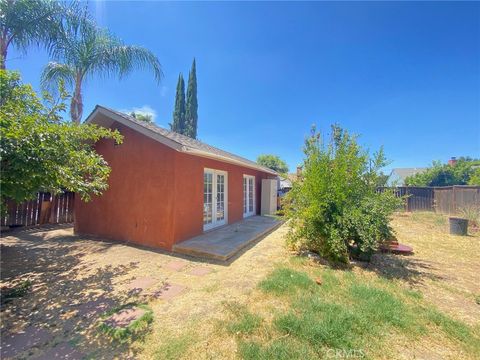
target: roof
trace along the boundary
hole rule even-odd
[[[97,124],[108,128],[115,121],[120,123],[153,139],[177,151],[192,155],[214,159],[220,161],[239,165],[268,173],[274,175],[278,175],[275,171],[260,165],[255,162],[212,146],[197,140],[172,131],[167,130],[156,125],[138,120],[133,117],[126,114],[103,106],[97,105],[85,121],[87,123]]]
[[[289,173],[285,175],[281,175],[279,178],[280,182],[279,188],[280,186],[280,189],[287,188],[292,188],[292,184],[297,180],[297,174],[295,173]]]
[[[391,186],[392,185],[394,181],[399,183],[399,185],[403,185],[406,178],[415,174],[420,173],[426,170],[428,168],[393,168],[391,172],[389,177],[388,182]]]

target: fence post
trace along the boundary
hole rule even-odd
[[[456,199],[456,187],[457,186],[453,185],[453,190],[452,188],[453,194],[453,213],[455,214],[457,212]]]

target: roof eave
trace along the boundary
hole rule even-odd
[[[162,135],[136,123],[132,121],[129,121],[121,116],[102,107],[97,105],[93,112],[89,115],[85,121],[87,123],[102,125],[100,121],[96,121],[97,114],[101,114],[106,116],[117,122],[130,128],[138,132],[163,144],[173,149],[181,152],[184,146]]]
[[[264,168],[260,166],[257,166],[253,164],[248,164],[239,160],[238,161],[230,158],[225,157],[221,155],[209,153],[201,150],[188,147],[183,147],[182,152],[192,155],[216,160],[244,167],[271,174],[271,175],[278,176],[278,173],[270,169]]]

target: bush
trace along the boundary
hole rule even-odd
[[[304,249],[316,252],[331,261],[347,263],[352,254],[368,258],[384,240],[390,239],[393,235],[389,222],[389,216],[401,205],[402,200],[389,191],[377,192],[376,187],[381,176],[380,169],[387,164],[382,148],[371,157],[357,142],[357,138],[334,124],[329,142],[325,144],[321,140],[320,134],[313,127],[311,136],[307,139],[304,147],[305,157],[301,179],[294,183],[291,191],[286,196],[286,215],[289,220],[290,228],[288,239],[289,244],[297,250]]]

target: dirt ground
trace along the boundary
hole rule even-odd
[[[32,285],[27,294],[3,306],[1,310],[3,357],[10,354],[17,358],[55,358],[51,354],[70,354],[70,358],[110,359],[115,358],[168,358],[169,346],[182,347],[187,342],[192,344],[187,353],[198,358],[235,358],[237,345],[233,339],[215,335],[226,302],[246,303],[259,282],[278,264],[289,261],[288,251],[284,248],[284,238],[288,228],[284,225],[260,241],[252,245],[229,263],[213,263],[119,243],[75,236],[71,227],[59,227],[51,229],[34,229],[7,233],[1,240],[1,286],[8,287],[29,280]],[[358,271],[372,272],[422,292],[426,299],[454,317],[472,324],[480,324],[480,307],[476,302],[480,289],[479,235],[464,237],[449,236],[446,218],[430,214],[401,214],[392,221],[400,242],[413,246],[415,251],[414,256],[375,255],[372,264],[359,266]],[[98,331],[98,319],[107,310],[133,300],[146,302],[153,311],[154,319],[152,330],[143,340],[123,344],[113,341]],[[166,287],[174,286],[179,290],[168,298],[147,296]],[[134,287],[144,288],[139,295]],[[8,354],[3,350],[5,345],[9,346]]]

